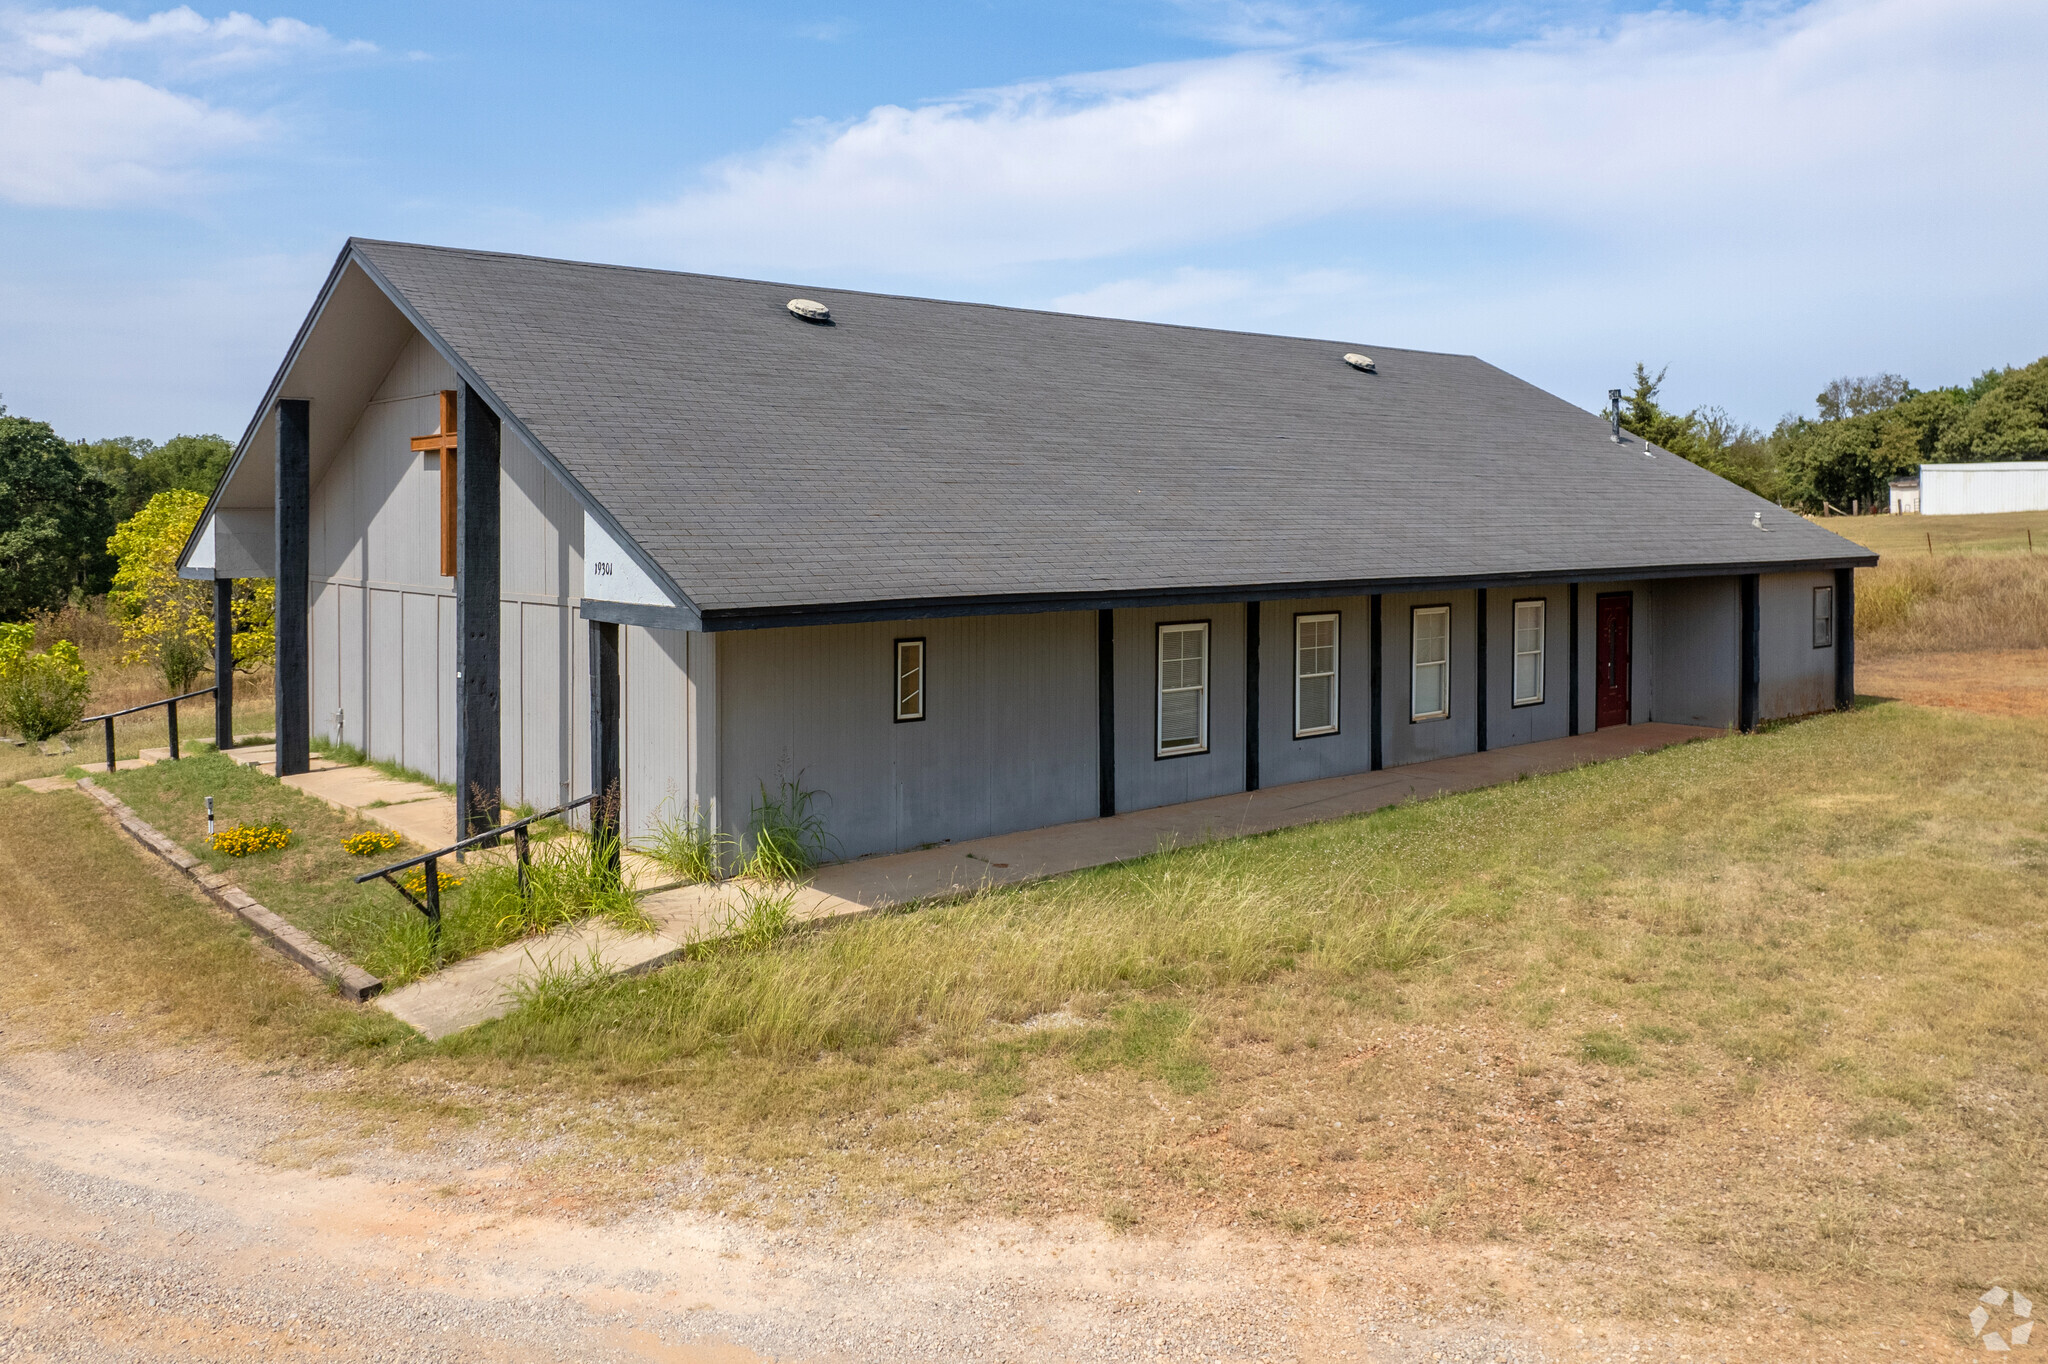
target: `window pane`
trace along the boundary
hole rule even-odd
[[[1448,611],[1440,609],[1416,612],[1414,620],[1414,657],[1417,665],[1441,663],[1447,661],[1448,635]]]
[[[1541,699],[1540,686],[1540,654],[1517,654],[1515,661],[1515,700],[1519,703],[1532,703]]]
[[[1200,708],[1201,692],[1199,687],[1163,693],[1161,700],[1161,748],[1194,746],[1200,743]]]
[[[902,719],[913,719],[922,717],[922,669],[924,649],[920,642],[901,642],[897,649],[898,682],[897,697],[897,718]]]
[[[1518,705],[1535,704],[1542,701],[1545,604],[1541,600],[1515,603],[1515,649],[1513,702]]]
[[[1436,715],[1444,712],[1443,692],[1444,664],[1420,664],[1415,669],[1413,714],[1418,718]]]
[[[1814,647],[1829,647],[1832,643],[1832,607],[1833,589],[1828,587],[1814,589],[1813,599],[1814,603],[1813,642]]]
[[[1302,678],[1300,685],[1300,709],[1298,728],[1304,732],[1330,728],[1334,723],[1333,709],[1334,677],[1325,675]]]

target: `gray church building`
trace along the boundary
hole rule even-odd
[[[314,734],[455,782],[472,829],[494,818],[495,798],[542,807],[616,787],[629,835],[668,810],[742,835],[762,786],[799,778],[846,857],[982,836],[1656,720],[1733,728],[1847,705],[1853,695],[1853,571],[1873,554],[1473,357],[352,239],[314,303],[179,563],[186,577],[277,579],[279,771],[303,770]]]

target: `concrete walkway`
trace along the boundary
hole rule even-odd
[[[792,917],[805,921],[848,916],[1076,871],[1215,838],[1239,837],[1359,814],[1408,800],[1470,790],[1722,734],[1711,728],[1653,723],[1399,767],[1379,772],[1325,779],[825,866],[794,894]],[[744,908],[744,895],[764,890],[731,882],[715,887],[685,886],[652,892],[641,903],[658,927],[654,934],[627,934],[602,924],[585,924],[474,957],[379,997],[373,1002],[435,1039],[501,1015],[514,1007],[516,990],[545,971],[598,969],[617,974],[649,970],[675,959],[692,943],[722,934]],[[386,810],[364,811],[381,821]]]

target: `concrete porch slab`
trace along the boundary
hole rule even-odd
[[[791,913],[803,922],[837,918],[1105,865],[1208,839],[1239,837],[1351,816],[1410,800],[1470,790],[1721,735],[1724,730],[1671,724],[1644,724],[1361,774],[1331,778],[826,866],[795,892]],[[654,934],[628,935],[604,925],[584,925],[472,958],[379,997],[375,1003],[435,1039],[510,1012],[520,985],[548,967],[564,969],[593,960],[613,974],[650,970],[675,959],[694,941],[718,935],[742,905],[740,887],[730,882],[717,886],[682,886],[651,893],[641,903],[659,927]]]

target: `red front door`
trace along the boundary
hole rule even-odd
[[[1632,596],[1628,594],[1601,595],[1597,600],[1596,693],[1596,728],[1629,724],[1631,715],[1630,693]]]

